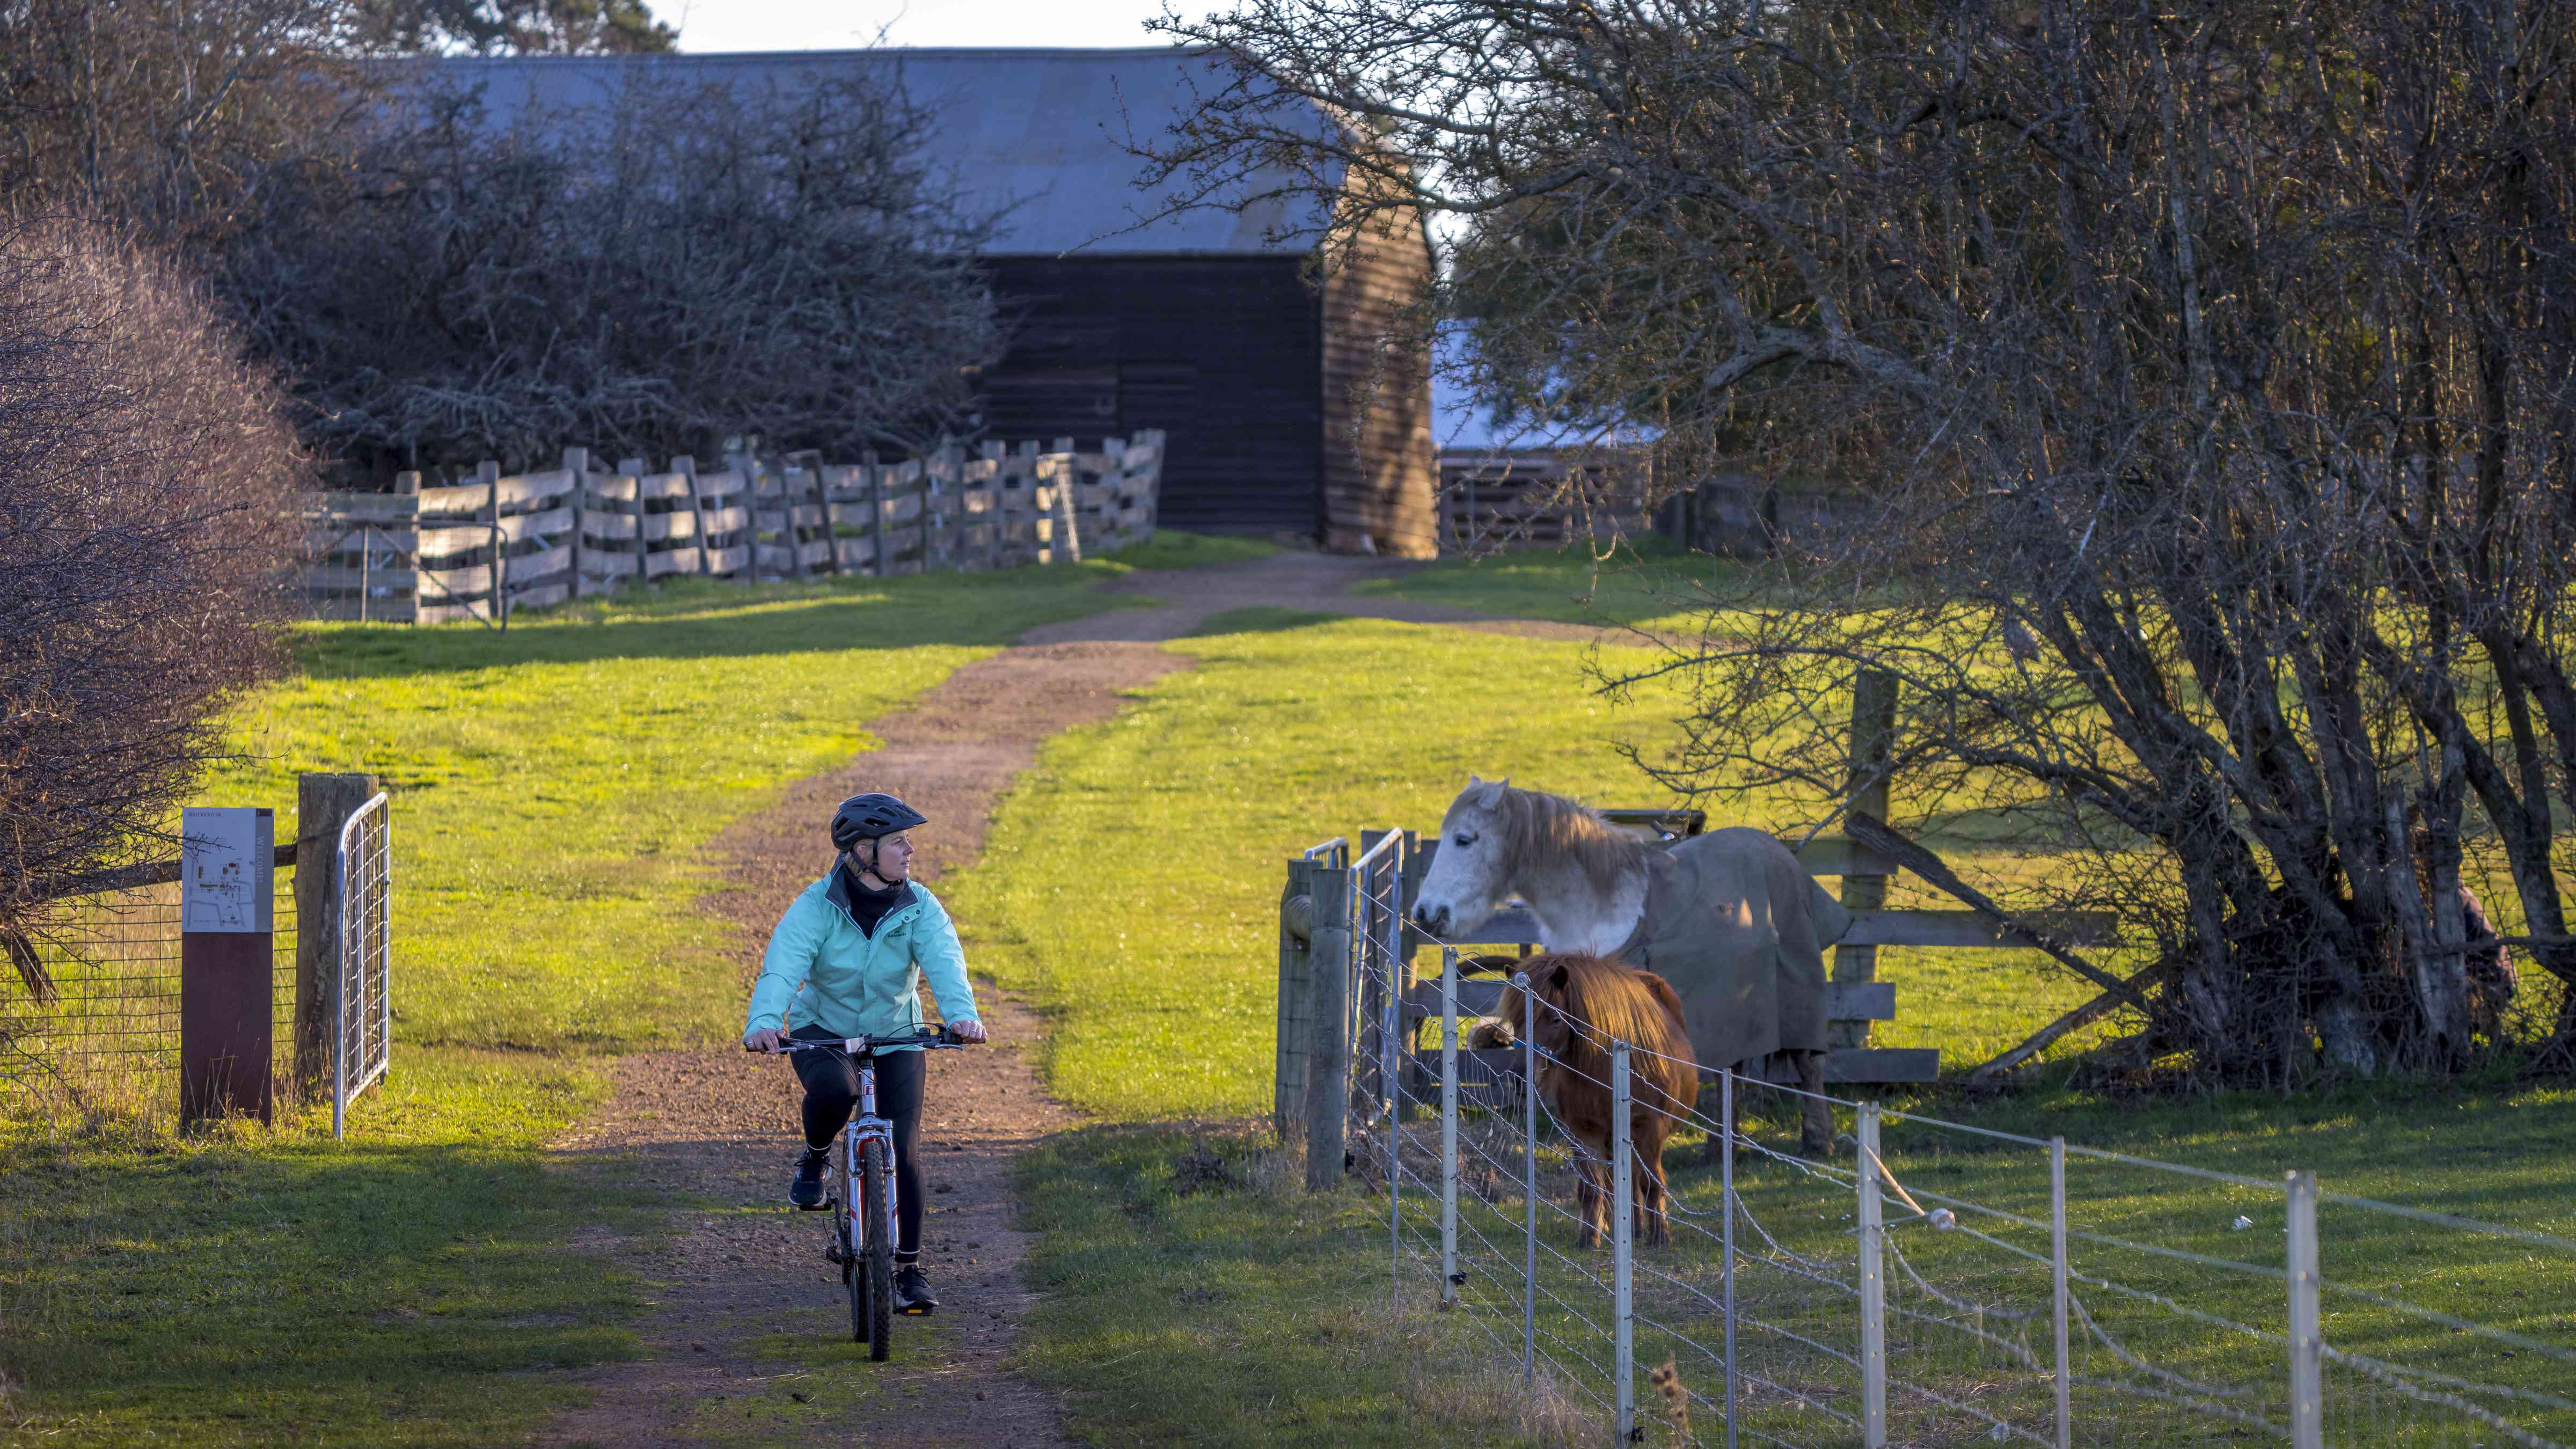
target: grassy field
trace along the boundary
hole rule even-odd
[[[697,847],[787,783],[870,746],[860,725],[1036,624],[1120,604],[1088,589],[1124,563],[1084,568],[750,589],[699,583],[516,622],[509,631],[312,626],[297,635],[301,677],[265,692],[238,719],[243,761],[208,784],[203,801],[276,806],[286,836],[300,770],[371,769],[393,790],[400,890],[396,1069],[383,1092],[361,1100],[345,1145],[311,1112],[277,1128],[178,1139],[109,1122],[55,1137],[20,1128],[0,1154],[0,1442],[473,1445],[507,1439],[577,1396],[562,1372],[629,1353],[638,1289],[609,1264],[566,1249],[574,1231],[634,1228],[660,1200],[607,1169],[550,1169],[540,1146],[596,1100],[598,1054],[733,1035],[741,988],[689,900],[704,877]]]
[[[1449,604],[1506,616],[1611,626],[1630,625],[1657,631],[1683,627],[1701,587],[1738,574],[1743,566],[1686,550],[1652,534],[1599,555],[1581,544],[1560,550],[1499,553],[1482,558],[1445,558],[1394,577],[1366,581],[1353,590],[1355,594]]]
[[[1471,769],[1615,803],[1646,799],[1611,742],[1653,742],[1673,701],[1645,694],[1617,707],[1584,691],[1581,647],[1386,623],[1245,610],[1176,645],[1196,666],[1156,684],[1118,719],[1056,739],[1000,810],[983,865],[951,890],[978,961],[1049,1010],[1054,1089],[1110,1123],[1059,1143],[1029,1164],[1022,1199],[1048,1226],[1038,1266],[1050,1290],[1031,1366],[1073,1400],[1078,1422],[1120,1440],[1137,1424],[1210,1442],[1458,1442],[1512,1435],[1491,1403],[1428,1426],[1389,1412],[1429,1364],[1456,1364],[1460,1334],[1386,1312],[1384,1209],[1355,1194],[1308,1202],[1250,1188],[1183,1193],[1189,1121],[1229,1142],[1240,1179],[1264,1180],[1252,1117],[1268,1110],[1278,863],[1312,841],[1380,822],[1429,826]],[[2018,1096],[1978,1101],[1945,1089],[1890,1097],[1891,1105],[2263,1178],[2305,1166],[2339,1189],[2576,1236],[2576,1207],[2557,1188],[2576,1143],[2576,1096],[2562,1086],[2392,1084],[2310,1096],[2088,1097],[2045,1075]],[[2328,1271],[2343,1281],[2562,1340],[2576,1327],[2576,1278],[2512,1248],[2341,1213],[2331,1217]],[[2091,993],[2023,953],[1898,951],[1880,958],[1901,1006],[1886,1041],[1939,1045],[1954,1064],[1982,1059]],[[2229,1231],[2240,1191],[2092,1167],[2086,1210],[2093,1226],[2207,1253],[2277,1254],[2277,1205],[2259,1244]],[[1895,1127],[1890,1165],[1956,1196],[2028,1212],[2035,1179],[2029,1154]],[[1785,1243],[1823,1257],[1848,1255],[1849,1199],[1785,1172],[1764,1187]],[[2329,1322],[2341,1342],[2453,1351],[2348,1304]],[[2226,1343],[2130,1326],[2189,1366],[2233,1365]],[[2268,1286],[2200,1285],[2214,1310],[2277,1318]],[[1200,1372],[1193,1353],[1248,1341],[1267,1345],[1257,1367]],[[2431,1359],[2538,1387],[2549,1367]],[[1992,1368],[1964,1361],[1926,1371],[1969,1381]],[[1976,1282],[1982,1266],[1940,1263],[1933,1247],[1923,1260]],[[1987,864],[1967,841],[1935,841],[1971,864]],[[1691,1169],[1683,1190],[1707,1198],[1711,1173]],[[2173,1283],[2123,1260],[2127,1280]]]
[[[701,844],[791,780],[869,746],[859,724],[1035,623],[1123,602],[1082,592],[1138,555],[1081,569],[756,590],[700,585],[485,631],[316,627],[300,636],[304,673],[242,714],[245,758],[205,799],[291,808],[298,770],[372,768],[397,790],[403,944],[397,1073],[339,1146],[308,1116],[274,1131],[177,1139],[109,1130],[0,1148],[0,1442],[442,1444],[505,1442],[577,1395],[567,1371],[627,1354],[644,1287],[567,1246],[583,1229],[645,1230],[665,1202],[612,1169],[549,1167],[540,1146],[595,1102],[601,1054],[731,1034],[739,989],[692,911]],[[975,961],[1048,1012],[1053,1089],[1096,1119],[1025,1160],[1021,1203],[1044,1235],[1031,1268],[1045,1294],[1024,1366],[1064,1396],[1074,1429],[1110,1443],[1485,1445],[1559,1441],[1565,1424],[1478,1365],[1475,1316],[1390,1309],[1382,1198],[1301,1194],[1253,1121],[1269,1107],[1275,915],[1282,859],[1314,841],[1380,823],[1430,827],[1470,770],[1620,805],[1655,800],[1613,747],[1661,740],[1679,698],[1646,690],[1615,704],[1588,691],[1583,645],[1259,609],[1228,615],[1175,645],[1194,665],[1145,689],[1118,718],[1053,740],[1000,808],[981,863],[945,889]],[[2563,1166],[2576,1152],[2576,1097],[2560,1086],[2400,1084],[2304,1097],[2093,1098],[2046,1077],[2008,1099],[1919,1094],[1895,1105],[2266,1178],[2307,1165],[2334,1187],[2564,1233],[2576,1232]],[[2327,1273],[2564,1343],[2576,1324],[2556,1271],[2440,1235],[2383,1232],[2330,1216]],[[1952,1063],[1987,1056],[2090,993],[2020,953],[1902,951],[1881,957],[1900,1009],[1884,1040],[1941,1046]],[[1588,563],[1528,557],[1414,573],[1401,592],[1533,617],[1654,608],[1648,589],[1590,581]],[[2097,1173],[2090,1225],[2258,1259],[2278,1234],[2233,1234],[2228,1195],[2171,1195]],[[1891,1127],[1890,1165],[1918,1186],[2027,1210],[2028,1154]],[[1749,1183],[1786,1242],[1822,1257],[1848,1252],[1846,1199],[1785,1171]],[[703,1428],[727,1442],[793,1435],[843,1401],[787,1395],[709,1408]],[[1254,556],[1265,547],[1164,537],[1142,560],[1174,567]],[[2331,1334],[2445,1354],[2346,1304]],[[780,1371],[838,1375],[842,1361],[782,1328]],[[1679,1185],[1705,1199],[1709,1173],[1690,1167]],[[2262,1288],[2228,1311],[2269,1312]],[[2539,1360],[2474,1370],[2534,1375]]]
[[[1616,704],[1588,688],[1589,646],[1494,636],[1437,627],[1245,610],[1210,622],[1202,637],[1173,644],[1197,663],[1157,684],[1117,719],[1058,739],[1004,803],[982,866],[952,889],[978,959],[1009,985],[1066,1006],[1051,1035],[1053,1087],[1082,1110],[1126,1121],[1268,1110],[1275,991],[1276,900],[1282,860],[1314,841],[1388,823],[1430,830],[1471,771],[1611,804],[1657,804],[1661,798],[1613,749],[1618,742],[1649,745],[1667,736],[1680,696],[1644,689]],[[2039,969],[2036,953],[1954,950],[1889,953],[1883,975],[1897,982],[1901,1009],[1890,1043],[1939,1045],[1958,1062],[1990,1056],[2092,994],[2063,973]],[[1647,652],[1606,649],[1608,665]]]

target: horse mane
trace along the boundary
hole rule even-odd
[[[1607,1042],[1616,1039],[1667,1057],[1689,1058],[1691,1052],[1680,1022],[1675,1021],[1640,973],[1619,960],[1577,953],[1558,953],[1524,962],[1534,982],[1540,979],[1540,972],[1562,966],[1567,974],[1562,1010],[1592,1030],[1577,1033],[1578,1054],[1586,1048],[1604,1064],[1598,1075],[1606,1082]]]
[[[1507,841],[1504,879],[1520,881],[1568,856],[1579,865],[1597,893],[1607,898],[1632,871],[1642,870],[1655,846],[1608,823],[1595,811],[1570,798],[1500,784],[1489,809],[1503,826]]]

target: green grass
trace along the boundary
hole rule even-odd
[[[768,804],[785,784],[872,746],[861,725],[1036,624],[1124,604],[1088,590],[1120,564],[982,575],[745,589],[699,583],[485,629],[313,626],[297,633],[301,676],[263,692],[238,717],[243,760],[208,783],[201,802],[274,806],[288,839],[298,771],[369,769],[392,791],[397,887],[395,1072],[384,1090],[359,1100],[345,1145],[328,1138],[327,1109],[288,1113],[277,1128],[169,1139],[109,1118],[50,1135],[19,1123],[0,1160],[0,1442],[476,1444],[507,1440],[585,1394],[562,1371],[630,1354],[640,1287],[613,1262],[568,1247],[577,1231],[651,1231],[658,1197],[608,1170],[549,1167],[542,1147],[600,1096],[599,1054],[732,1036],[743,990],[712,921],[689,906],[710,877],[698,850],[730,821]]]
[[[525,1054],[405,1048],[381,1096],[369,1098],[362,1132],[343,1146],[329,1139],[326,1120],[168,1140],[111,1132],[57,1150],[23,1143],[0,1157],[0,1313],[10,1325],[0,1344],[15,1393],[0,1396],[0,1443],[438,1445],[497,1442],[582,1397],[565,1372],[629,1355],[638,1287],[610,1263],[564,1250],[575,1231],[638,1231],[651,1196],[600,1168],[569,1178],[545,1165],[538,1144],[596,1101],[600,1083],[588,1069]]]
[[[1252,538],[1195,534],[1159,528],[1151,539],[1100,556],[1108,562],[1138,570],[1171,570],[1254,560],[1275,554],[1279,549],[1272,543]]]
[[[1353,1191],[1309,1197],[1286,1175],[1291,1164],[1227,1134],[1201,1138],[1162,1128],[1093,1127],[1045,1143],[1023,1158],[1018,1188],[1029,1222],[1041,1232],[1029,1271],[1043,1298],[1023,1368],[1058,1393],[1074,1426],[1099,1442],[1251,1446],[1507,1446],[1537,1442],[1495,1376],[1476,1372],[1471,1331],[1458,1321],[1389,1311],[1382,1204]],[[1176,1181],[1175,1163],[1195,1152],[1222,1157],[1229,1181],[1212,1187]]]
[[[741,985],[717,952],[722,926],[685,906],[709,878],[696,850],[728,822],[767,805],[782,786],[874,746],[862,725],[1037,624],[1123,603],[1085,592],[1113,566],[750,589],[696,582],[641,599],[515,623],[511,629],[318,626],[301,637],[302,678],[267,692],[242,718],[243,765],[210,781],[205,802],[277,805],[284,839],[299,771],[372,770],[390,791],[401,889],[397,1032],[404,1041],[607,1052],[711,1039],[732,1029]]]
[[[1646,692],[1618,706],[1585,692],[1584,647],[1261,608],[1224,616],[1177,645],[1196,666],[1151,685],[1121,717],[1053,740],[1002,807],[981,865],[950,891],[977,959],[1048,1010],[1053,1089],[1116,1127],[1064,1138],[1032,1161],[1020,1199],[1048,1228],[1038,1257],[1049,1292],[1030,1367],[1070,1397],[1077,1424],[1122,1438],[1135,1423],[1216,1443],[1371,1438],[1403,1384],[1369,1310],[1387,1261],[1382,1198],[1180,1198],[1170,1185],[1176,1118],[1240,1133],[1269,1108],[1279,863],[1308,843],[1383,823],[1429,828],[1470,769],[1618,805],[1656,799],[1609,744],[1659,740],[1675,699]],[[1954,1118],[2275,1180],[2287,1166],[2316,1169],[2331,1187],[2569,1235],[2576,1213],[2556,1187],[2576,1138],[2576,1093],[2493,1081],[2430,1088],[2408,1083],[2305,1097],[2099,1098],[2066,1091],[2060,1073],[2011,1098],[1970,1099],[1945,1088],[1894,1099]],[[2329,1273],[2357,1285],[2564,1340],[2576,1284],[2522,1262],[2523,1252],[2330,1209]],[[2093,992],[2022,952],[1889,950],[1879,970],[1898,986],[1899,1018],[1881,1040],[1939,1045],[1954,1067],[1988,1056]],[[2089,1226],[2201,1251],[2278,1258],[2278,1215],[2255,1237],[2229,1229],[2246,1190],[2082,1165]],[[2027,1151],[1945,1142],[1892,1126],[1890,1164],[1935,1190],[2024,1212],[2045,1199],[2045,1167]],[[1781,1170],[1757,1185],[1783,1243],[1823,1258],[1848,1258],[1849,1191]],[[2340,1340],[2469,1373],[2479,1365],[2384,1314],[2346,1302],[2329,1324]],[[2216,1374],[2253,1361],[2200,1331],[2123,1318],[2118,1331],[2188,1369]],[[2193,1301],[2267,1325],[2278,1320],[2275,1283],[2192,1285]],[[1966,1238],[1906,1247],[1958,1284],[2001,1284],[2010,1272],[1943,1256]],[[1926,1343],[1915,1367],[1932,1382],[1970,1388],[1993,1369]],[[2046,868],[1936,836],[1952,858],[2005,873]],[[2095,1262],[2133,1283],[2185,1287],[2153,1259]],[[2536,1361],[2498,1369],[2507,1381],[2539,1386]],[[1823,1314],[1810,1295],[1787,1294],[1779,1313]],[[1710,1172],[1684,1170],[1684,1191],[1707,1198]],[[1451,1428],[1432,1424],[1398,1435],[1451,1443]],[[1437,1364],[1458,1345],[1412,1346]]]
[[[1226,615],[1174,646],[1196,664],[1155,684],[1116,719],[1053,740],[1001,807],[982,862],[948,892],[976,962],[1057,1013],[1050,1023],[1050,1085],[1081,1110],[1121,1121],[1262,1111],[1269,1105],[1280,862],[1316,840],[1387,822],[1431,827],[1471,771],[1499,773],[1612,802],[1651,799],[1609,743],[1655,737],[1667,701],[1649,693],[1618,707],[1585,690],[1582,646],[1375,621],[1314,622],[1315,616],[1268,609]]]
[[[1685,550],[1656,535],[1596,556],[1588,546],[1576,545],[1559,550],[1498,553],[1481,558],[1446,558],[1391,577],[1363,581],[1352,593],[1453,605],[1510,617],[1599,625],[1632,625],[1665,632],[1696,624],[1690,612],[1702,589],[1744,567]]]
[[[1664,802],[1612,746],[1666,740],[1680,696],[1648,688],[1617,704],[1589,690],[1586,645],[1261,609],[1225,614],[1175,646],[1196,664],[1157,683],[1116,719],[1057,738],[1001,806],[983,864],[953,884],[952,902],[978,962],[1051,1007],[1051,1086],[1083,1111],[1125,1121],[1267,1110],[1274,1035],[1277,900],[1283,860],[1315,841],[1388,824],[1431,830],[1472,771],[1615,805]],[[1888,952],[1881,975],[1898,983],[1901,1016],[1891,1043],[1939,1045],[1960,1063],[1990,1055],[2091,995],[2093,988],[2021,951]],[[1647,652],[1606,649],[1609,665]]]

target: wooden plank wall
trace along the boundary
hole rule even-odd
[[[1560,548],[1575,542],[1601,544],[1643,536],[1650,527],[1642,481],[1598,466],[1570,465],[1551,450],[1460,450],[1440,453],[1439,541],[1442,551],[1478,555],[1503,550]]]
[[[1419,313],[1431,283],[1431,266],[1418,215],[1400,225],[1366,228],[1330,258],[1322,279],[1324,466],[1323,470],[1324,546],[1336,550],[1370,549],[1403,557],[1432,557],[1440,547],[1434,506],[1439,483],[1433,439],[1430,364]]]
[[[633,457],[608,468],[581,449],[567,450],[560,469],[506,477],[488,463],[474,482],[424,488],[409,474],[394,494],[325,493],[306,515],[309,558],[302,583],[315,617],[392,622],[502,621],[512,612],[676,576],[711,576],[746,582],[847,573],[880,576],[1051,563],[1151,539],[1165,448],[1161,434],[1148,430],[1130,439],[1110,438],[1099,451],[1075,451],[1072,439],[939,450],[929,457],[890,463],[827,464],[814,455],[734,456],[717,469],[680,456],[656,471]]]
[[[1319,300],[1294,255],[1105,256],[979,258],[1011,332],[1009,352],[975,378],[983,432],[1005,438],[1164,432],[1171,458],[1161,480],[1158,520],[1175,530],[1266,537],[1282,531],[1314,538],[1321,524],[1323,402]]]

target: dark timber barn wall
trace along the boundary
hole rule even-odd
[[[988,257],[983,262],[1013,337],[1008,355],[978,380],[985,435],[1003,439],[1095,438],[1160,427],[1168,434],[1158,522],[1177,529],[1213,533],[1314,535],[1321,529],[1327,407],[1321,302],[1293,255]]]

